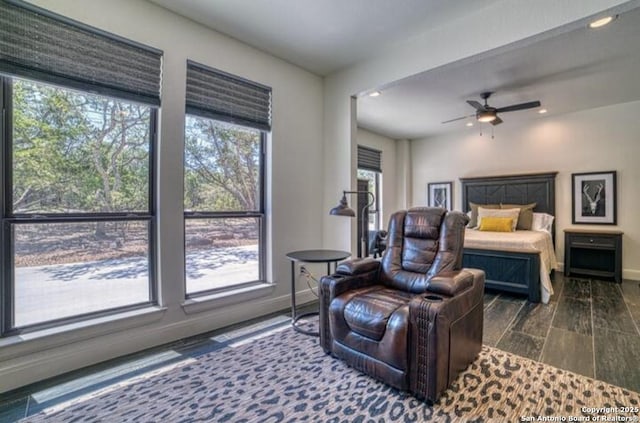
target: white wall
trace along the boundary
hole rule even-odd
[[[74,330],[65,334],[39,338],[34,334],[0,340],[0,392],[67,371],[145,348],[227,325],[288,307],[290,299],[289,263],[284,256],[288,251],[322,246],[322,217],[329,208],[323,208],[323,148],[322,144],[323,82],[321,78],[145,1],[117,0],[104,1],[36,0],[36,4],[71,18],[153,47],[163,50],[162,103],[160,119],[158,180],[159,188],[159,279],[162,310],[151,316],[140,316],[120,322],[103,323],[97,327]],[[267,209],[270,236],[269,280],[277,285],[266,295],[229,306],[221,306],[187,315],[182,306],[184,294],[183,231],[182,218],[183,181],[182,176],[185,79],[187,58],[271,87],[273,91],[273,132],[268,148],[271,156],[267,179],[269,198]],[[305,291],[300,301],[312,299]]]
[[[396,201],[399,210],[404,210],[409,208],[412,203],[411,195],[412,191],[411,153],[411,145],[409,139],[396,140],[396,179],[397,183],[396,192]]]
[[[477,126],[458,133],[412,141],[411,146],[413,166],[413,198],[415,204],[426,204],[426,186],[429,181],[454,180],[454,208],[462,210],[460,177],[502,175],[551,171],[558,171],[556,182],[556,252],[559,263],[564,262],[564,229],[576,227],[597,230],[615,229],[623,231],[623,278],[640,279],[640,220],[637,215],[640,208],[640,191],[637,185],[640,180],[640,167],[638,163],[640,151],[640,102],[632,102],[554,117],[539,117],[535,121],[522,125],[510,125],[508,120],[495,128],[495,139],[485,133],[481,138]],[[572,225],[571,192],[571,173],[617,170],[617,225]]]
[[[388,224],[390,215],[395,211],[399,209],[397,202],[397,185],[396,162],[396,141],[385,136],[366,130],[362,128],[358,128],[357,141],[357,145],[367,146],[378,150],[382,152],[382,191],[381,208],[382,206],[381,228],[385,229]]]
[[[525,42],[527,38],[541,35],[546,37],[559,30],[567,30],[586,24],[587,17],[610,8],[626,7],[638,1],[608,0],[567,0],[560,2],[553,0],[506,0],[493,3],[471,15],[462,16],[434,29],[426,28],[423,34],[396,44],[373,57],[328,76],[325,80],[324,97],[324,160],[326,165],[324,185],[324,208],[329,210],[342,189],[354,189],[356,185],[355,155],[357,138],[352,131],[351,119],[355,118],[356,101],[352,97],[371,89],[380,88],[402,78],[497,48],[503,48],[510,43]],[[356,245],[355,233],[346,219],[339,225],[333,224],[328,216],[324,216],[323,244],[345,249],[352,248]],[[482,34],[481,38],[471,34]]]

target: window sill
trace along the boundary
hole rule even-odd
[[[209,295],[191,298],[188,299],[182,303],[182,308],[186,314],[194,314],[218,308],[251,300],[269,295],[275,290],[276,285],[264,282],[259,282],[252,285],[244,286],[234,289],[227,290]]]
[[[121,331],[135,327],[146,325],[160,320],[164,314],[166,308],[155,306],[151,306],[143,308],[78,322],[12,336],[5,338],[0,338],[0,362],[36,351],[41,351]]]

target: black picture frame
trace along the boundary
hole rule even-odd
[[[576,173],[572,174],[572,224],[580,224],[617,225],[617,171],[604,171],[602,172]]]
[[[428,207],[441,207],[447,210],[452,210],[453,206],[452,200],[453,194],[453,181],[447,181],[445,182],[440,182],[428,183],[427,195],[428,203]]]

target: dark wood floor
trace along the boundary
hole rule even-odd
[[[572,277],[566,278],[557,272],[553,278],[554,294],[549,304],[533,304],[522,298],[505,294],[485,293],[484,343],[506,351],[635,391],[640,393],[640,281],[624,281],[621,285],[608,281]]]

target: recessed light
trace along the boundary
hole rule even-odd
[[[472,127],[473,125],[473,123],[471,122],[467,122],[466,125],[468,127]]]
[[[614,16],[608,16],[596,20],[589,23],[589,27],[593,29],[599,28],[604,26],[608,24],[614,20]]]
[[[378,91],[374,91],[368,94],[371,97],[377,97],[381,95],[382,94]]]
[[[547,109],[540,109],[538,112],[539,114],[543,114],[547,113]]]

